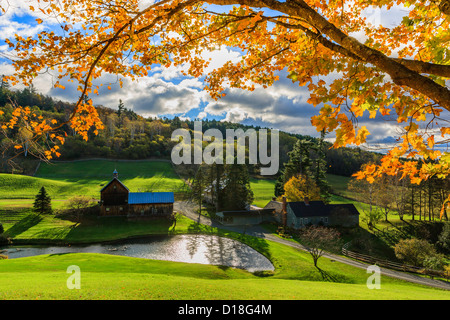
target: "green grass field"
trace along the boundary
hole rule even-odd
[[[33,199],[41,187],[45,187],[53,199],[66,199],[78,195],[87,195],[99,199],[101,188],[112,179],[114,168],[119,172],[119,179],[133,192],[162,191],[185,192],[186,185],[176,174],[170,163],[161,161],[128,161],[88,160],[84,161],[50,164],[42,163],[35,177],[6,174],[0,174],[0,199]]]
[[[183,216],[178,216],[176,224],[167,220],[130,221],[122,218],[100,219],[88,219],[79,223],[60,219],[54,216],[36,216],[30,213],[34,196],[42,185],[50,191],[54,208],[64,207],[64,201],[74,195],[83,194],[98,197],[100,188],[111,179],[115,167],[119,172],[119,178],[133,191],[162,190],[182,190],[186,186],[177,176],[169,163],[152,161],[144,162],[86,161],[41,166],[36,177],[0,175],[0,219],[6,231],[12,238],[26,243],[53,242],[86,243],[160,234],[176,234],[195,233],[214,234],[237,239],[251,246],[269,258],[276,268],[272,276],[260,277],[242,270],[218,266],[182,263],[86,253],[48,255],[0,261],[0,299],[188,299],[192,300],[211,299],[286,299],[331,299],[335,300],[378,299],[449,299],[448,292],[421,286],[382,276],[381,290],[369,290],[366,285],[368,274],[363,270],[323,258],[319,259],[319,266],[334,282],[324,281],[321,272],[315,268],[309,254],[281,244],[210,227],[199,225]],[[256,205],[264,206],[272,197],[275,180],[251,180]],[[69,290],[66,285],[69,275],[66,271],[69,265],[78,265],[81,270],[81,290]],[[349,201],[344,198],[334,201]]]
[[[274,179],[251,179],[250,183],[255,197],[253,204],[263,208],[274,196],[274,191],[276,180]],[[347,185],[350,179],[349,177],[340,176],[329,174],[327,174],[327,180],[336,196],[333,196],[331,200],[333,204],[334,203],[355,203],[355,206],[357,202],[352,200],[346,199],[343,197],[351,197],[352,193],[347,189]]]
[[[346,300],[373,299],[392,300],[415,299],[448,299],[448,292],[419,286],[382,276],[380,290],[371,290],[366,287],[367,275],[364,271],[323,258],[320,262],[321,269],[336,278],[338,282],[324,282],[318,270],[314,268],[309,254],[279,244],[267,242],[269,249],[278,266],[275,276],[262,278],[242,270],[209,265],[191,264],[87,253],[47,255],[0,261],[0,299],[156,299],[209,300],[216,299],[249,300],[255,299],[262,300],[321,299]],[[81,290],[69,290],[66,285],[69,275],[66,271],[70,265],[80,266],[80,278]]]
[[[260,207],[264,207],[267,203],[271,201],[274,196],[274,188],[276,180],[270,179],[253,179],[253,177],[250,181],[250,185],[252,190],[254,194],[254,198],[253,205]]]

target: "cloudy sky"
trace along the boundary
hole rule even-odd
[[[183,76],[181,72],[182,67],[174,67],[166,68],[160,67],[152,70],[150,75],[137,81],[124,80],[123,89],[118,85],[116,76],[105,74],[99,80],[104,83],[112,82],[111,91],[103,87],[99,91],[100,95],[93,97],[94,103],[113,108],[117,107],[121,98],[126,107],[144,116],[166,116],[170,118],[176,115],[183,118],[196,119],[213,119],[259,125],[265,127],[278,129],[289,132],[315,136],[319,135],[310,122],[311,116],[319,114],[319,107],[315,108],[306,102],[309,96],[307,88],[299,86],[286,77],[286,73],[280,72],[280,80],[267,89],[258,88],[252,92],[235,89],[226,89],[227,96],[218,101],[212,100],[206,92],[202,91],[204,84],[202,80]],[[6,57],[11,54],[4,40],[8,38],[13,38],[15,33],[32,37],[42,30],[59,28],[58,24],[46,18],[42,24],[37,24],[35,20],[40,14],[28,9],[37,0],[9,0],[9,7],[6,13],[0,17],[0,74],[10,74],[15,72]],[[372,143],[393,141],[399,131],[390,120],[360,118],[360,125],[366,125],[371,133],[367,140]],[[64,83],[66,90],[52,88],[52,76],[42,74],[34,82],[35,88],[40,92],[58,99],[74,102],[79,95],[75,84]],[[401,8],[395,8],[389,16],[379,10],[367,11],[367,16],[376,24],[380,23],[386,26],[390,26],[407,12]],[[240,52],[232,49],[223,47],[216,52],[207,54],[212,60],[209,68],[215,68],[230,60],[239,59]]]

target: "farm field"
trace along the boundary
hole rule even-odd
[[[253,204],[258,206],[263,207],[274,197],[274,189],[276,181],[275,179],[254,179],[249,180],[255,197]],[[349,177],[340,176],[331,174],[327,174],[327,179],[332,189],[334,194],[331,200],[332,203],[354,203],[356,206],[361,205],[356,201],[350,200],[343,197],[352,197],[352,192],[347,190],[347,185],[350,180]],[[364,204],[363,206],[357,209],[364,208]]]
[[[31,207],[32,203],[24,199],[33,199],[42,185],[45,187],[53,199],[61,201],[76,195],[87,195],[98,199],[100,190],[112,177],[112,172],[116,169],[119,173],[119,178],[132,192],[161,191],[185,192],[186,184],[181,180],[168,162],[158,161],[125,161],[103,160],[84,160],[86,161],[60,162],[50,164],[42,163],[39,169],[34,177],[20,175],[0,174],[0,207],[7,205],[13,207]],[[255,198],[253,204],[263,208],[274,196],[275,179],[258,179],[252,178],[250,182]],[[329,182],[336,191],[343,195],[349,178],[332,175],[328,175]],[[1,201],[8,199],[7,203]]]
[[[9,236],[24,243],[54,242],[87,243],[161,234],[167,235],[193,233],[213,234],[237,239],[249,245],[269,258],[275,266],[275,272],[270,277],[261,277],[243,270],[209,265],[190,264],[97,254],[80,253],[38,256],[25,258],[0,260],[0,299],[192,299],[196,300],[227,299],[281,299],[285,300],[308,299],[358,300],[363,299],[448,299],[448,292],[417,285],[382,276],[382,290],[369,290],[366,285],[367,275],[364,270],[322,258],[319,263],[322,271],[315,268],[309,254],[284,245],[198,224],[179,214],[176,222],[164,220],[138,221],[127,221],[113,218],[103,221],[87,220],[79,223],[48,216],[37,217],[30,214],[33,198],[39,188],[44,185],[52,197],[53,208],[63,208],[66,200],[72,196],[82,194],[97,197],[102,186],[110,180],[114,169],[118,170],[120,179],[133,191],[159,190],[184,190],[184,182],[177,176],[169,163],[156,161],[136,162],[96,161],[95,160],[41,166],[36,177],[0,175],[0,220]],[[255,197],[254,205],[264,206],[273,196],[274,180],[252,179],[251,184]],[[66,286],[67,274],[66,270],[68,265],[79,265],[82,271],[82,289],[69,291]],[[321,271],[333,278],[335,282],[324,281]],[[335,195],[333,201],[351,201]],[[339,177],[335,177],[336,183],[342,183]]]
[[[48,164],[42,163],[35,177],[6,174],[0,174],[0,208],[15,208],[19,207],[23,208],[32,207],[32,201],[42,185],[46,188],[52,199],[52,204],[56,209],[64,204],[64,200],[77,195],[86,195],[94,198],[98,198],[102,187],[112,179],[112,172],[116,169],[119,173],[119,178],[132,192],[159,191],[172,191],[176,193],[183,193],[186,189],[185,183],[181,180],[168,162],[158,161],[131,161],[85,160],[87,161],[63,162]],[[275,179],[257,179],[251,178],[251,185],[255,198],[253,205],[263,207],[273,198]]]
[[[45,187],[52,199],[52,205],[53,209],[63,208],[67,199],[79,195],[86,195],[98,200],[101,188],[112,178],[112,173],[116,168],[119,173],[119,178],[132,192],[159,191],[172,191],[176,194],[181,194],[185,192],[187,187],[183,180],[179,178],[170,163],[162,161],[126,161],[104,160],[84,160],[86,161],[60,162],[53,164],[42,163],[35,177],[20,175],[0,174],[0,213],[5,217],[12,213],[16,219],[19,212],[28,212],[32,206],[34,198],[41,186]],[[327,178],[334,192],[331,199],[331,203],[353,203],[361,214],[369,205],[348,199],[353,196],[347,189],[347,184],[350,178],[328,174]],[[254,195],[253,205],[264,207],[274,196],[275,179],[261,179],[251,178],[250,182]],[[393,210],[389,217],[393,222],[400,220]],[[17,220],[6,219],[5,226]]]
[[[85,160],[87,161],[61,162],[53,164],[42,163],[34,177],[8,174],[0,174],[0,199],[33,199],[42,185],[46,188],[52,199],[66,199],[78,195],[85,195],[98,198],[102,187],[112,179],[112,174],[115,169],[119,172],[119,178],[132,192],[161,191],[183,192],[186,187],[184,182],[177,176],[170,163],[161,161],[141,161]]]
[[[334,262],[325,258],[321,259],[320,264],[322,271],[333,277],[335,282],[323,281],[321,274],[313,265],[310,254],[273,242],[265,241],[266,250],[278,268],[272,277],[259,277],[243,270],[210,265],[192,264],[124,257],[99,254],[78,253],[74,254],[45,255],[0,261],[0,299],[164,299],[200,300],[225,299],[292,300],[303,299],[307,300],[324,299],[342,300],[379,299],[448,299],[448,292],[424,287],[382,276],[381,281],[381,290],[369,290],[366,285],[367,275],[365,270]],[[81,290],[69,290],[66,286],[68,275],[65,270],[71,265],[78,265],[81,271]]]
[[[274,188],[276,180],[270,179],[259,179],[251,178],[250,181],[250,185],[252,190],[254,194],[254,200],[253,205],[260,207],[264,207],[269,201],[271,201],[274,196]]]

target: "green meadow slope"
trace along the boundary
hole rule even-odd
[[[420,286],[382,276],[381,281],[381,289],[368,289],[366,283],[367,275],[364,271],[324,259],[320,261],[321,268],[331,276],[335,278],[335,282],[323,281],[320,273],[314,267],[309,254],[277,244],[269,243],[269,248],[278,267],[274,275],[270,277],[259,277],[243,270],[217,266],[142,259],[99,254],[78,253],[47,255],[0,261],[0,299],[164,299],[203,300],[220,299],[247,300],[252,299],[263,300],[320,299],[345,300],[376,299],[385,300],[430,299],[437,300],[449,298],[448,292]],[[73,265],[80,267],[80,278],[81,290],[69,290],[66,285],[68,277],[67,268]]]
[[[119,173],[119,178],[132,192],[163,191],[183,192],[186,187],[185,183],[179,178],[169,162],[157,161],[125,161],[103,160],[85,160],[87,161],[61,162],[50,164],[42,163],[34,177],[6,174],[0,174],[0,199],[32,199],[43,185],[53,199],[66,199],[76,195],[85,195],[98,198],[102,187],[112,179],[112,173],[116,168]]]
[[[320,272],[313,264],[309,254],[278,243],[200,225],[182,216],[178,217],[177,221],[124,221],[117,219],[77,223],[60,219],[54,216],[36,217],[30,214],[31,201],[41,186],[45,186],[54,200],[52,204],[59,206],[71,196],[83,194],[98,198],[100,188],[111,179],[113,170],[117,169],[121,180],[133,191],[167,191],[182,192],[186,186],[168,162],[152,161],[127,162],[120,161],[93,160],[48,165],[42,164],[35,177],[0,174],[0,222],[4,223],[6,233],[23,241],[58,241],[78,243],[82,242],[105,241],[136,236],[146,236],[154,234],[205,233],[231,237],[247,243],[270,259],[276,268],[272,276],[262,277],[242,270],[219,266],[181,263],[87,253],[45,255],[25,258],[0,260],[0,299],[189,299],[193,300],[210,299],[256,299],[260,300],[277,299],[343,299],[347,300],[364,299],[402,300],[407,299],[449,299],[448,292],[418,285],[382,276],[380,290],[369,290],[366,285],[368,274],[364,270],[323,258],[319,260]],[[263,206],[272,198],[274,181],[251,179],[252,187],[255,194],[255,203]],[[68,277],[67,266],[78,265],[81,271],[81,290],[69,290],[66,285]],[[325,273],[328,280],[323,279]]]

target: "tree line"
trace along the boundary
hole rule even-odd
[[[254,199],[254,195],[250,185],[250,178],[247,166],[239,163],[235,162],[231,164],[213,164],[209,165],[205,164],[199,165],[191,185],[192,195],[192,199],[196,201],[199,206],[199,210],[201,210],[203,202],[207,202],[215,207],[215,212],[226,211],[246,210]]]
[[[171,150],[177,142],[171,141],[171,134],[176,128],[194,129],[194,120],[182,119],[177,116],[170,119],[166,117],[158,118],[142,117],[126,106],[120,99],[113,108],[100,105],[96,106],[99,116],[105,127],[96,135],[91,129],[88,141],[83,140],[69,125],[65,125],[61,128],[65,137],[65,143],[60,147],[58,160],[69,160],[92,157],[114,158],[121,159],[170,158]],[[346,148],[332,149],[331,144],[321,139],[308,136],[280,131],[279,138],[280,154],[280,164],[288,163],[289,159],[288,153],[293,149],[298,140],[307,141],[312,148],[321,142],[326,164],[326,172],[341,175],[349,176],[359,169],[362,164],[371,161],[379,161],[381,155],[358,148]],[[13,103],[24,107],[28,106],[32,112],[44,118],[55,119],[59,122],[67,120],[76,104],[57,100],[51,97],[40,94],[31,86],[20,90],[11,90],[6,82],[1,82],[0,87],[0,109],[5,113],[0,116],[0,123],[7,121],[11,116],[14,110]],[[258,130],[262,127],[245,125],[223,121],[202,119],[202,127],[204,131],[212,128],[220,130],[225,136],[227,129]],[[13,148],[2,148],[8,151],[3,153],[1,171],[10,173],[13,169],[7,159],[13,158],[18,151]],[[15,158],[15,172],[26,173],[27,160],[33,160],[32,155],[24,154]],[[0,130],[0,142],[3,147],[7,146],[11,136],[6,136],[5,132]],[[11,134],[15,137],[22,135],[26,131],[19,128],[12,129]],[[258,166],[248,165],[250,174],[258,174]],[[28,148],[24,141],[24,151]]]
[[[418,184],[411,181],[409,177],[391,176],[385,174],[378,177],[371,183],[364,179],[352,179],[349,183],[348,188],[352,193],[355,200],[369,204],[364,217],[367,221],[369,227],[376,227],[376,223],[381,220],[388,221],[390,214],[395,212],[402,221],[408,215],[412,220],[427,221],[432,221],[439,220],[441,216],[442,211],[444,219],[448,220],[447,212],[443,208],[446,197],[450,191],[450,178],[440,178],[436,176],[430,177],[427,181],[422,181]],[[364,167],[371,164],[369,163],[363,165],[361,169],[364,170]]]

